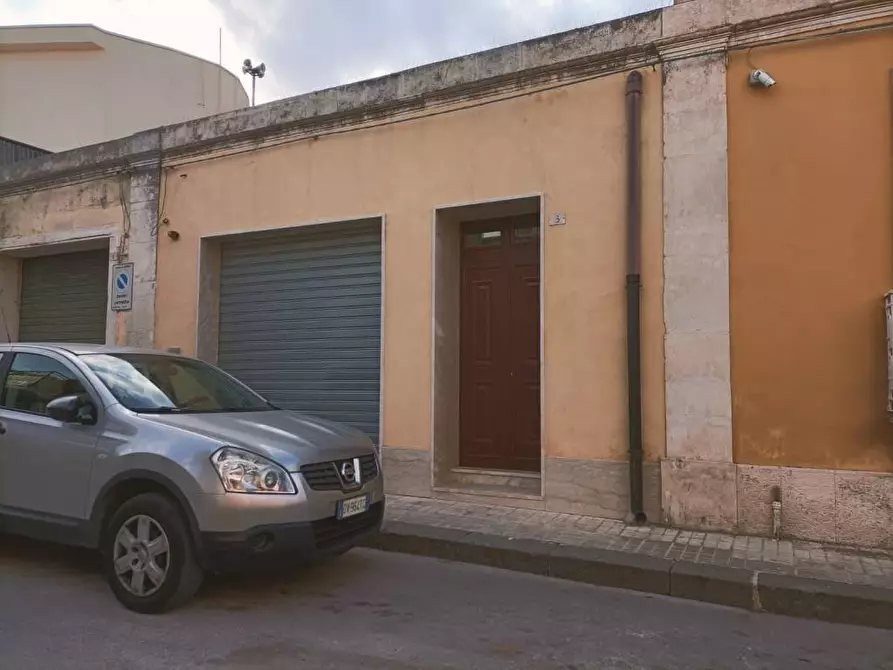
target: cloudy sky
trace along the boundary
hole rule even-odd
[[[237,74],[245,57],[267,63],[268,76],[258,84],[258,103],[308,91],[372,77],[418,65],[669,5],[672,0],[0,0],[0,25],[68,23],[93,23],[104,29],[172,47],[217,62],[222,30],[223,65]]]

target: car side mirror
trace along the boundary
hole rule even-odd
[[[96,421],[96,412],[95,407],[90,400],[78,395],[67,395],[55,399],[49,402],[46,407],[47,412],[50,417],[58,421],[65,423],[78,423],[84,425],[93,425]]]

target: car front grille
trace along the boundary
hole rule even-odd
[[[353,488],[344,486],[338,472],[345,460],[332,461],[301,466],[300,472],[311,489],[317,491],[341,491]],[[362,476],[363,485],[379,476],[377,461],[374,455],[370,454],[360,457],[360,461]]]
[[[329,462],[302,466],[300,471],[308,486],[312,489],[318,491],[342,490],[342,487],[340,479],[333,463]]]
[[[360,458],[360,461],[362,473],[362,480],[364,483],[375,479],[378,475],[378,467],[376,459],[374,455],[368,455]]]
[[[324,550],[343,545],[349,544],[352,539],[377,526],[383,517],[384,502],[374,503],[365,513],[343,519],[332,517],[312,522],[315,545],[318,550]]]

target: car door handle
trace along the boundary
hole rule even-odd
[[[1,422],[0,423],[0,435],[3,435],[7,433],[5,425]]]

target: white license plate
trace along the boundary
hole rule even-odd
[[[366,495],[344,500],[338,503],[337,512],[337,518],[342,519],[364,513],[369,509],[369,499]]]

